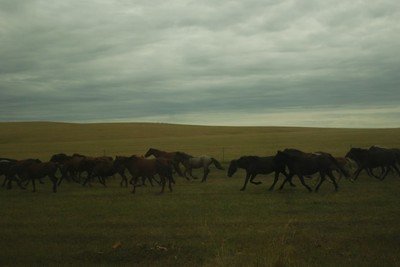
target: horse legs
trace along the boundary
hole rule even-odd
[[[58,186],[60,186],[61,183],[64,179],[64,175],[62,175],[58,182]]]
[[[305,183],[304,178],[302,175],[298,175],[299,178],[303,186],[307,188],[309,192],[312,192],[312,189]]]
[[[250,181],[252,184],[259,185],[263,183],[261,182],[257,182],[253,181],[255,178],[257,174],[253,174],[250,179]]]
[[[132,193],[134,194],[135,193],[137,184],[138,176],[132,176],[131,180],[130,181],[131,185],[132,183],[133,188],[131,192]]]
[[[187,172],[188,174],[188,168],[185,167],[184,173],[183,173],[185,178],[188,179]]]
[[[192,174],[192,170],[193,170],[190,166],[189,171],[189,175],[194,179],[198,179],[198,177],[197,177]]]
[[[12,189],[12,180],[9,176],[7,179],[7,184],[6,188],[9,190]]]
[[[51,175],[50,178],[53,184],[53,188],[52,188],[54,193],[58,192],[57,191],[58,180],[57,177],[56,177],[53,175]]]
[[[172,175],[168,175],[167,177],[168,179],[168,184],[170,192],[172,192],[172,186],[171,181],[172,179]]]
[[[273,184],[270,186],[269,191],[271,191],[275,188],[274,187],[276,184],[278,180],[279,176],[279,172],[277,170],[275,173],[274,180]]]
[[[8,186],[5,188],[10,189],[11,189],[10,177],[7,175],[6,175],[3,183],[2,186],[3,188],[6,184]]]
[[[179,176],[183,177],[184,175],[183,176],[181,169],[180,171],[179,163],[180,162],[176,163],[177,162],[173,163],[173,166],[175,170],[178,174]],[[187,180],[190,180],[188,179],[190,178],[186,177]]]
[[[5,186],[8,179],[7,180],[7,175],[6,175],[1,187],[4,187]]]
[[[240,191],[244,191],[246,188],[246,187],[251,175],[249,174],[251,173],[246,172],[246,176],[244,185],[243,186],[240,190]]]
[[[326,179],[325,177],[325,173],[320,173],[320,180],[318,184],[315,189],[315,192],[318,192],[319,189],[322,184],[325,180]]]
[[[36,192],[35,180],[36,179],[32,178],[30,179],[32,183],[33,191],[31,192]]]
[[[164,193],[165,183],[166,185],[166,180],[164,175],[159,175],[160,177],[161,182],[162,186],[162,188],[159,194],[160,194]]]
[[[358,167],[358,168],[353,175],[354,176],[353,180],[357,180],[358,177],[360,173],[363,169],[362,167]]]
[[[154,177],[156,176],[150,176],[150,180],[151,179],[157,183],[159,186],[161,183],[162,182],[158,180]],[[173,177],[172,179],[173,184],[174,182]]]
[[[21,181],[19,179],[15,181],[18,183],[16,184],[20,187],[19,188],[24,190],[27,188],[23,186]]]
[[[366,170],[369,176],[373,177],[377,179],[382,180],[382,177],[385,172],[385,170],[383,166],[381,168],[381,172],[380,176],[376,176],[374,173],[372,168],[366,168]]]
[[[83,183],[82,182],[82,186],[86,186],[86,185],[88,182],[90,186],[90,180],[92,177],[91,176],[87,176]]]
[[[123,187],[124,182],[125,183],[125,187],[129,186],[128,185],[128,183],[126,175],[123,173],[119,173],[122,178],[120,183],[120,187]]]
[[[395,170],[400,177],[400,171],[396,165],[396,164],[395,162],[392,166]]]
[[[101,184],[105,187],[107,187],[105,183],[105,178],[99,175],[98,174],[98,179]]]
[[[286,178],[280,187],[279,190],[282,190],[284,187],[285,183],[289,181],[290,184],[292,179],[292,178],[294,175],[293,173],[289,173],[286,177]]]
[[[149,176],[147,177],[151,185],[151,187],[155,187],[154,186],[152,181],[154,177],[153,176]]]
[[[210,171],[208,168],[204,168],[204,173],[203,178],[201,182],[205,182]]]
[[[327,174],[328,176],[331,180],[332,181],[335,188],[335,191],[338,191],[338,185],[334,176],[332,173],[333,172],[328,172]]]

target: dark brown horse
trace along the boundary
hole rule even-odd
[[[58,163],[52,162],[43,162],[39,163],[35,163],[31,164],[28,167],[27,165],[24,172],[25,174],[25,179],[32,183],[33,191],[34,193],[36,190],[35,180],[38,180],[42,178],[49,177],[53,184],[53,193],[57,192],[57,185],[58,179],[55,175],[59,167]]]
[[[63,153],[53,155],[50,160],[50,161],[59,163],[61,167],[61,172],[62,176],[59,180],[59,186],[64,179],[71,180],[76,181],[74,182],[79,182],[79,181],[81,174],[81,169],[80,167],[83,160],[86,159],[86,156],[75,154],[71,156],[69,156]]]
[[[133,187],[132,193],[135,193],[136,187],[141,185],[138,185],[138,177],[145,177],[151,179],[157,174],[160,178],[162,188],[160,193],[164,192],[166,181],[168,181],[168,185],[171,192],[172,190],[172,184],[174,181],[172,175],[172,166],[169,164],[167,159],[160,158],[152,159],[146,159],[139,157],[135,156],[131,156],[123,159],[121,159],[126,168],[132,176],[131,183]]]
[[[91,173],[92,172],[94,167],[100,162],[107,161],[113,161],[113,159],[112,157],[102,156],[100,157],[86,157],[81,161],[78,169],[80,174],[86,172],[88,177]]]
[[[38,159],[25,159],[23,160],[19,160],[10,162],[7,166],[2,166],[4,167],[5,175],[5,179],[3,183],[3,187],[6,183],[7,184],[7,188],[10,189],[12,188],[12,182],[15,181],[21,189],[25,189],[21,182],[25,179],[26,181],[27,169],[28,167],[33,164],[40,163],[42,162]]]
[[[394,169],[400,176],[400,172],[396,165],[398,161],[398,156],[396,150],[383,148],[375,146],[373,146],[368,149],[358,148],[351,148],[347,154],[346,153],[346,158],[349,158],[357,163],[358,167],[354,174],[354,180],[356,180],[361,172],[361,171],[365,170],[369,175],[382,180],[386,177],[390,169]],[[377,177],[372,170],[375,168],[381,168],[382,172],[381,177]]]
[[[125,174],[125,170],[128,169],[128,173],[132,175],[130,170],[126,167],[126,162],[129,162],[130,158],[134,156],[136,155],[134,155],[130,157],[124,156],[116,156],[114,162],[114,167],[120,175],[122,178],[120,184],[121,188],[123,186],[127,187],[128,185],[128,179],[126,175]],[[158,181],[152,177],[140,176],[142,180],[142,185],[145,185],[145,180],[148,179],[152,187],[154,186],[153,184],[153,180],[157,182],[159,185],[159,181]],[[132,183],[133,179],[131,176],[130,183]]]
[[[125,175],[125,167],[123,163],[121,162],[120,157],[117,156],[115,160],[109,159],[110,158],[105,158],[97,159],[93,168],[90,173],[85,180],[83,184],[84,185],[89,182],[94,178],[97,177],[100,183],[104,186],[106,186],[105,181],[106,178],[112,176],[116,174],[119,174],[122,178],[121,183],[120,181],[120,186],[123,186],[124,183],[126,188],[128,184],[127,178]]]
[[[156,158],[163,158],[171,161],[174,169],[178,174],[178,175],[182,177],[184,176],[179,166],[180,162],[181,163],[183,164],[183,160],[186,159],[191,156],[183,152],[168,152],[159,150],[154,148],[150,148],[146,153],[145,156],[146,158],[151,156],[152,155]],[[186,177],[184,177],[188,180],[190,179]]]
[[[8,181],[7,176],[9,172],[10,167],[16,162],[18,161],[14,159],[4,158],[0,158],[0,176],[5,176],[5,178],[3,182],[2,187],[4,187]]]
[[[275,157],[275,159],[288,167],[289,173],[287,177],[279,189],[283,189],[286,182],[290,181],[294,175],[298,176],[303,186],[307,188],[311,193],[312,189],[304,182],[304,176],[312,175],[316,173],[320,173],[320,181],[314,191],[318,191],[320,187],[325,180],[327,175],[332,182],[337,192],[338,186],[335,178],[332,173],[333,170],[337,170],[343,173],[347,178],[349,175],[341,166],[336,160],[333,156],[328,153],[323,152],[315,153],[305,153],[301,151],[294,149],[286,149],[283,151],[278,151]]]
[[[275,173],[274,181],[269,190],[273,190],[281,172],[286,178],[288,175],[285,170],[285,164],[275,160],[274,156],[265,157],[253,156],[243,156],[238,159],[231,161],[227,173],[228,177],[232,177],[238,168],[245,169],[246,173],[245,181],[243,187],[239,190],[243,191],[245,190],[248,182],[258,185],[262,183],[253,181],[255,177],[259,174],[269,174],[273,172]],[[289,181],[292,186],[296,186],[290,181]]]

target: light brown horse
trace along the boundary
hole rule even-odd
[[[145,156],[146,158],[151,156],[152,155],[156,158],[163,158],[168,160],[171,162],[174,169],[178,174],[179,176],[184,177],[179,165],[181,162],[183,165],[183,161],[191,157],[191,156],[183,152],[175,151],[177,152],[168,152],[159,150],[154,148],[150,148],[146,153]],[[187,180],[191,180],[187,177],[185,177]]]
[[[172,184],[174,181],[172,175],[172,168],[167,159],[160,158],[152,159],[147,159],[135,156],[130,157],[120,158],[127,170],[131,174],[132,178],[130,182],[133,186],[132,193],[135,193],[136,187],[139,186],[137,182],[139,177],[144,177],[152,180],[157,173],[160,178],[162,187],[160,194],[164,192],[165,184],[168,179],[169,190],[172,191]]]

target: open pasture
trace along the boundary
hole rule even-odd
[[[156,196],[159,188],[139,187],[135,195],[130,194],[128,189],[119,187],[119,177],[108,179],[108,189],[96,183],[89,189],[74,183],[62,183],[57,194],[52,193],[49,179],[37,187],[38,192],[23,191],[15,187],[12,191],[1,188],[0,197],[1,212],[0,223],[0,265],[115,265],[254,266],[397,266],[400,261],[400,178],[392,174],[381,182],[364,174],[353,184],[343,178],[339,185],[339,192],[335,193],[332,184],[325,182],[318,193],[310,193],[295,179],[296,188],[287,187],[281,192],[268,192],[267,188],[272,182],[272,175],[257,177],[264,183],[258,186],[250,184],[244,193],[239,191],[243,183],[244,172],[240,171],[231,178],[226,178],[226,172],[217,170],[213,167],[206,183],[201,184],[198,180],[189,181],[177,176],[174,192]],[[226,168],[228,161],[243,155],[273,155],[277,150],[292,147],[307,151],[325,151],[341,157],[351,147],[367,147],[374,144],[390,147],[400,147],[400,129],[331,129],[268,127],[210,127],[157,124],[73,124],[51,123],[0,123],[0,156],[20,159],[31,157],[47,161],[52,154],[63,152],[69,154],[76,152],[88,155],[119,155],[144,154],[149,147],[173,151],[180,150],[195,155],[208,154],[224,162]],[[315,186],[315,180],[306,180],[309,185]]]

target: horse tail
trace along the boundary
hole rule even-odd
[[[213,164],[214,162],[214,164],[217,169],[224,170],[224,169],[221,165],[215,158],[211,158],[212,162]]]

